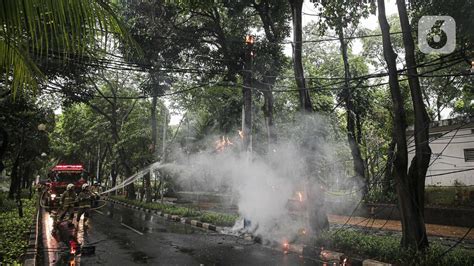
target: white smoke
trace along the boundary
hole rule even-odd
[[[335,189],[334,185],[339,185],[348,179],[347,167],[340,163],[346,160],[350,153],[345,141],[338,140],[334,136],[334,131],[330,131],[328,120],[320,116],[306,116],[297,123],[291,125],[285,135],[279,135],[278,144],[268,148],[268,153],[263,155],[251,154],[240,151],[240,140],[237,136],[231,139],[234,145],[221,152],[216,152],[213,147],[206,151],[190,155],[174,152],[174,167],[167,168],[173,172],[177,182],[181,188],[192,191],[217,191],[232,194],[237,198],[238,211],[241,216],[251,221],[250,230],[266,239],[278,241],[294,238],[301,228],[308,228],[308,221],[303,213],[293,216],[290,206],[292,201],[298,200],[298,191],[302,194],[304,199],[309,193],[321,193],[321,186],[328,190]],[[220,136],[213,136],[216,141]]]

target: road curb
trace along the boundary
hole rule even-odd
[[[139,209],[140,210],[153,213],[157,215],[173,221],[179,222],[193,226],[205,229],[210,231],[219,232],[219,228],[217,226],[197,220],[181,217],[178,215],[174,215],[163,213],[160,211],[140,207],[109,198],[105,198],[106,200],[131,208]],[[318,255],[316,254],[317,257],[323,260],[328,261],[340,261],[342,257],[345,257],[344,253],[337,252],[328,250],[324,250]],[[362,260],[362,266],[391,266],[392,264],[382,262],[371,259]],[[301,255],[304,255],[304,247],[301,245],[291,245],[291,243],[288,247],[288,251]],[[250,239],[255,239],[252,235]]]
[[[370,259],[367,259],[363,261],[362,265],[365,266],[391,266],[392,264],[382,262]]]
[[[121,205],[129,208],[136,209],[147,212],[148,213],[153,213],[157,215],[173,221],[180,222],[211,231],[218,232],[219,227],[215,225],[201,222],[201,221],[189,219],[178,215],[173,215],[161,212],[161,211],[145,208],[130,204],[117,200],[106,197],[104,197],[104,199],[113,203]]]
[[[36,214],[35,222],[30,228],[30,230],[28,242],[28,246],[26,252],[23,257],[23,265],[28,266],[36,266],[37,264],[37,258],[39,239],[39,232],[40,214],[41,210],[39,204],[39,198],[38,200]]]

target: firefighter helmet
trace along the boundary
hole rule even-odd
[[[89,188],[89,184],[88,183],[84,183],[82,186],[82,188],[83,190],[87,188],[88,186]]]
[[[67,185],[67,190],[70,190],[74,188],[74,184],[71,183]]]

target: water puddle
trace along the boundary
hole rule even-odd
[[[193,254],[195,250],[190,248],[180,247],[176,247],[180,252],[185,253],[190,255],[194,255]]]
[[[146,253],[139,251],[135,251],[131,253],[132,259],[134,262],[139,263],[148,263],[149,259],[151,259]]]

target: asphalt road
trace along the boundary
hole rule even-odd
[[[77,230],[77,239],[85,246],[96,246],[95,254],[77,256],[76,265],[304,265],[320,265],[313,261],[304,259],[296,254],[284,254],[281,250],[276,250],[236,237],[208,231],[188,225],[166,220],[162,217],[130,209],[108,202],[104,207],[93,213],[86,228],[80,224]],[[52,220],[48,213],[43,214],[43,240],[45,248],[44,264],[51,264],[62,265],[61,256],[64,252],[65,246],[58,238],[53,238],[50,232]]]

